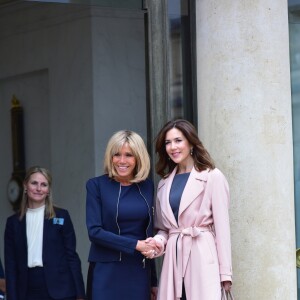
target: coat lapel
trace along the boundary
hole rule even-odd
[[[50,248],[46,246],[49,245],[48,240],[49,235],[50,231],[51,222],[53,222],[53,219],[50,219],[44,218],[43,239],[43,262],[46,262],[47,257],[49,257],[47,253],[48,248]]]
[[[19,215],[15,215],[16,219],[15,220],[16,224],[14,241],[17,245],[16,248],[18,251],[18,260],[21,265],[22,270],[23,268],[27,270],[28,258],[27,236],[26,227],[26,213],[25,215],[20,221],[19,219]]]
[[[165,179],[161,181],[158,187],[158,198],[160,201],[161,207],[161,211],[165,218],[169,220],[169,221],[173,226],[177,228],[179,226],[178,225],[171,207],[169,199],[171,186],[175,175],[177,170],[177,166],[175,168],[169,176]]]
[[[200,195],[204,188],[204,185],[207,180],[208,174],[208,170],[207,170],[200,172],[196,171],[195,168],[193,168],[187,182],[182,195],[179,210],[178,220],[180,216],[183,212],[184,212],[195,199]]]
[[[180,203],[178,219],[179,220],[181,215],[189,206],[201,193],[203,190],[208,177],[208,170],[203,171],[199,172],[193,168],[187,182],[182,195]],[[172,210],[169,199],[172,183],[177,171],[177,167],[175,167],[171,174],[165,179],[160,182],[158,188],[158,198],[160,201],[161,207],[161,211],[164,216],[174,227],[178,228],[178,225]]]
[[[20,222],[20,231],[21,231],[18,237],[19,238],[21,239],[19,241],[20,245],[20,249],[24,249],[24,252],[22,252],[24,255],[24,261],[26,264],[27,267],[27,263],[28,259],[27,260],[28,252],[27,238],[26,223],[26,213],[25,215]]]

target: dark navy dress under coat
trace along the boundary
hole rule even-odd
[[[153,183],[149,180],[127,186],[122,186],[117,182],[105,175],[88,180],[87,185],[86,221],[91,245],[89,256],[90,268],[88,282],[88,293],[89,299],[96,300],[100,300],[104,299],[109,300],[146,300],[150,299],[150,288],[157,285],[154,263],[154,260],[146,260],[142,254],[135,249],[138,240],[143,240],[153,235]]]

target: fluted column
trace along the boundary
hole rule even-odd
[[[237,299],[296,299],[295,230],[294,213],[293,166],[290,79],[287,0],[260,0],[256,1],[228,0],[196,0],[197,28],[197,77],[199,130],[200,136],[215,160],[217,165],[227,176],[231,189],[231,206],[230,210],[231,222],[234,277],[234,289]]]

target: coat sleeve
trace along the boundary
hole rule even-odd
[[[13,220],[12,218],[8,218],[6,224],[4,238],[4,253],[5,259],[6,281],[6,295],[8,299],[12,300],[16,300],[18,299],[17,290],[17,280],[18,276],[17,271],[17,261],[16,254],[17,256],[16,250],[14,246],[15,233],[13,224]]]
[[[84,299],[85,297],[85,293],[84,284],[81,267],[81,262],[79,257],[76,251],[76,238],[74,229],[69,213],[65,211],[64,221],[65,226],[63,226],[63,234],[64,246],[66,253],[67,259],[75,285],[77,298]]]
[[[122,236],[106,229],[103,223],[102,216],[106,211],[102,211],[101,202],[101,197],[99,187],[96,181],[90,178],[86,185],[87,192],[86,205],[86,223],[89,237],[90,241],[98,245],[114,250],[120,251],[125,253],[132,254],[137,250],[135,250],[138,240],[136,239],[130,238]]]
[[[213,170],[211,175],[212,201],[212,208],[214,225],[216,237],[216,242],[219,264],[221,281],[232,281],[232,274],[231,251],[230,231],[229,212],[228,213],[229,206],[229,188],[228,183],[226,179],[222,173],[217,169]]]
[[[154,227],[157,233],[156,234],[154,237],[155,240],[162,245],[162,251],[160,251],[157,255],[157,256],[161,256],[164,252],[165,245],[167,244],[168,236],[168,229],[164,226],[162,218],[161,205],[160,200],[157,195],[156,199],[155,208]]]

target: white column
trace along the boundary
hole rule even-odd
[[[197,45],[198,107],[199,131],[200,137],[212,155],[217,165],[227,176],[231,189],[231,205],[230,212],[231,220],[234,279],[234,291],[237,299],[296,299],[296,273],[293,173],[292,134],[289,52],[287,0],[259,0],[255,1],[229,0],[197,0]]]

